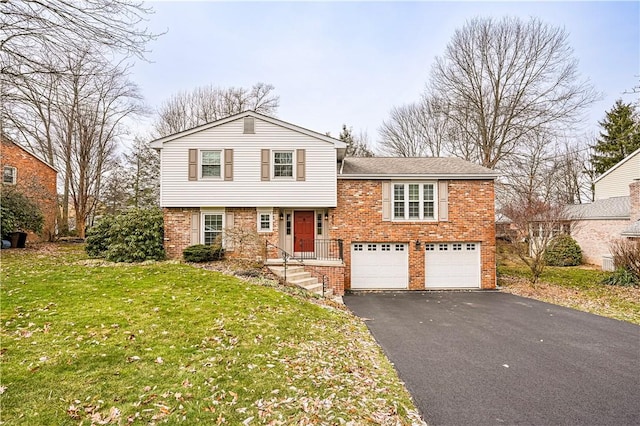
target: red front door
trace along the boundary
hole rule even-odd
[[[314,228],[315,225],[314,220],[314,211],[294,211],[294,252],[314,252],[314,235],[315,237]]]

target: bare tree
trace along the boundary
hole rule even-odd
[[[531,282],[534,286],[545,269],[546,264],[544,256],[544,251],[554,237],[560,233],[569,231],[572,225],[566,206],[542,201],[535,199],[530,200],[525,197],[514,198],[501,209],[501,213],[509,219],[511,223],[505,230],[513,252],[527,265],[531,272]]]
[[[437,156],[463,153],[463,149],[452,153],[453,129],[449,124],[448,114],[446,112],[447,105],[435,98],[424,95],[420,101],[398,107],[394,107],[390,114],[390,118],[384,122],[379,130],[381,151],[387,155],[404,157]]]
[[[460,139],[473,145],[472,159],[485,167],[494,168],[503,160],[515,154],[521,145],[543,133],[554,135],[558,130],[570,128],[581,120],[584,110],[596,100],[597,96],[588,81],[580,79],[575,58],[567,41],[568,35],[563,29],[545,24],[535,17],[526,22],[516,18],[504,18],[499,21],[489,18],[477,18],[468,22],[463,28],[456,31],[443,56],[437,58],[431,74],[432,93],[448,107],[444,110],[453,126],[460,131]]]
[[[101,55],[92,53],[88,45],[84,50],[70,50],[64,58],[65,72],[60,74],[39,74],[15,76],[13,81],[17,82],[3,107],[8,118],[5,123],[13,133],[18,133],[31,149],[45,157],[61,171],[63,191],[61,201],[60,231],[64,233],[68,225],[69,205],[73,205],[76,215],[76,224],[79,234],[83,237],[85,223],[92,213],[100,196],[103,174],[111,168],[114,151],[120,137],[124,131],[123,120],[127,117],[142,112],[141,99],[137,87],[128,80],[128,66],[122,62],[112,65]]]
[[[369,139],[367,133],[362,131],[354,136],[352,127],[347,127],[347,125],[343,124],[341,132],[338,139],[346,143],[347,145],[346,156],[351,157],[373,157],[374,153],[370,147]]]
[[[84,50],[87,43],[91,43],[93,51],[111,52],[125,56],[133,55],[140,58],[144,58],[147,42],[156,39],[158,35],[153,34],[141,26],[152,9],[140,2],[125,0],[84,0],[80,2],[69,0],[14,0],[8,1],[4,0],[0,10],[0,53],[1,75],[6,76],[28,75],[36,73],[51,74],[62,74],[65,70],[58,65],[64,65],[64,59],[68,52],[75,50]]]
[[[174,95],[160,106],[154,126],[155,138],[169,135],[248,110],[254,111],[266,115],[275,115],[279,104],[279,96],[273,94],[274,87],[268,84],[258,83],[250,88],[220,88],[211,85],[197,88],[189,92],[180,92]]]

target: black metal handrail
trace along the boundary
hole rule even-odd
[[[295,257],[302,259],[343,260],[344,258],[343,239],[296,239],[294,246]]]
[[[268,253],[270,247],[276,250],[283,259],[283,280],[286,284],[287,280],[287,274],[288,262],[293,261],[304,267],[310,266],[304,264],[303,259],[293,256],[285,250],[278,246],[269,242],[270,241],[265,241],[265,259],[268,258]],[[328,278],[327,274],[322,274],[322,297],[325,297],[326,290]],[[339,242],[339,248],[338,253],[340,257],[340,260],[342,260],[342,240],[333,240]],[[310,265],[315,269],[315,266]]]

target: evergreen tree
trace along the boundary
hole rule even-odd
[[[599,123],[602,128],[600,135],[593,147],[594,153],[591,157],[591,162],[597,175],[601,175],[640,147],[640,119],[637,114],[635,105],[631,103],[625,103],[621,100],[617,100],[611,110],[607,112],[605,118]]]
[[[126,187],[127,192],[129,196],[128,205],[139,208],[145,208],[159,205],[159,177],[160,167],[159,154],[146,142],[139,137],[135,137],[130,153],[124,153],[124,158],[126,162],[125,166],[128,170],[128,181]]]
[[[338,139],[348,144],[347,145],[346,157],[373,157],[375,153],[369,148],[366,135],[361,133],[358,137],[353,135],[353,129],[343,124],[341,132]]]

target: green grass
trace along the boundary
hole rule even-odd
[[[62,246],[57,251],[2,251],[2,288],[0,304],[2,362],[0,394],[2,423],[51,425],[106,422],[114,424],[185,423],[216,423],[239,424],[253,417],[251,424],[333,424],[342,422],[410,424],[415,417],[413,404],[395,372],[361,322],[342,310],[331,309],[265,286],[256,285],[221,274],[171,262],[130,265],[115,265],[85,260],[78,246]]]
[[[553,303],[613,318],[640,324],[640,289],[636,288],[609,286],[601,284],[602,279],[609,273],[601,271],[579,267],[546,267],[537,285],[533,286],[527,282],[531,276],[529,269],[512,261],[508,261],[498,266],[499,284],[509,290],[516,285],[521,288],[517,293]]]

